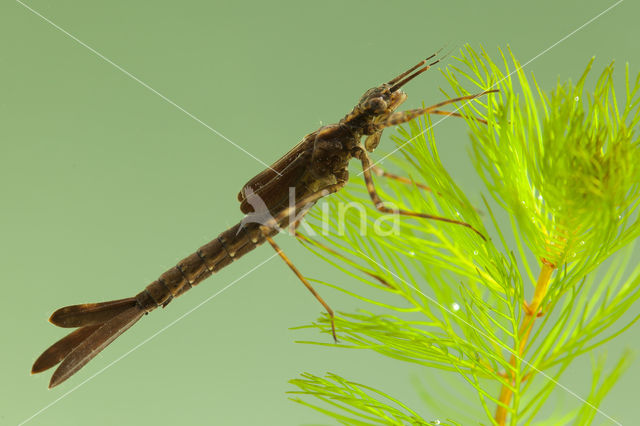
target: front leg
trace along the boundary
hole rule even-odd
[[[386,213],[395,213],[406,216],[417,217],[445,222],[460,225],[468,228],[476,232],[484,241],[486,239],[483,234],[478,231],[471,225],[465,222],[438,216],[404,210],[395,210],[385,207],[375,188],[371,171],[371,162],[365,150],[363,149],[358,149],[353,157],[360,159],[363,167],[363,172],[367,189],[376,209],[381,212]]]
[[[393,126],[405,123],[419,116],[427,114],[434,114],[461,117],[465,117],[457,112],[451,112],[440,110],[441,107],[457,102],[464,101],[469,101],[489,93],[499,92],[496,90],[488,90],[483,92],[471,95],[450,99],[425,108],[409,110],[408,111],[396,112],[389,115],[382,121],[376,124],[377,129],[381,130],[387,127]],[[480,118],[476,118],[477,120],[487,125],[486,121]]]

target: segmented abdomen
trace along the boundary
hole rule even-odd
[[[244,224],[238,224],[221,233],[218,237],[201,247],[194,253],[181,260],[177,265],[164,273],[155,281],[150,284],[136,296],[137,301],[141,308],[148,312],[160,306],[165,306],[175,297],[180,295],[210,276],[263,243],[266,239],[261,230],[259,225],[254,223]],[[272,231],[270,235],[274,235],[278,231]]]

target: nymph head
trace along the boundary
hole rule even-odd
[[[432,55],[389,81],[366,91],[362,96],[354,109],[341,121],[355,126],[360,127],[365,135],[372,134],[375,130],[375,124],[389,115],[395,110],[407,99],[407,95],[401,89],[404,85],[439,62],[439,59],[429,63],[427,62],[436,55]]]

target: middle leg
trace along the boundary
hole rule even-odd
[[[361,149],[357,151],[356,157],[360,159],[363,167],[363,172],[367,189],[376,209],[381,212],[386,213],[396,213],[405,216],[417,217],[445,222],[455,224],[469,228],[475,232],[484,240],[486,240],[485,236],[471,225],[465,222],[434,215],[404,210],[393,210],[385,206],[377,192],[373,180],[371,170],[371,162],[365,150]]]

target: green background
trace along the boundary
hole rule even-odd
[[[286,381],[305,371],[323,375],[327,370],[387,391],[431,419],[456,415],[425,408],[409,379],[415,374],[432,393],[440,392],[435,374],[370,353],[295,344],[295,340],[326,338],[313,333],[288,329],[317,319],[322,309],[281,261],[273,259],[82,386],[75,387],[271,255],[270,247],[262,247],[162,310],[146,317],[64,385],[48,392],[49,373],[31,377],[28,370],[37,355],[64,332],[45,322],[52,310],[68,304],[109,300],[133,295],[182,258],[241,218],[235,197],[242,184],[264,166],[15,1],[0,4],[0,262],[2,294],[0,301],[0,424],[18,424],[59,398],[63,398],[27,423],[31,425],[183,424],[268,425],[328,423],[323,416],[287,400],[285,391],[294,389]],[[524,64],[614,3],[599,1],[479,2],[406,1],[136,2],[57,1],[30,0],[28,5],[268,164],[321,124],[336,121],[352,107],[364,90],[387,79],[443,45],[483,44],[492,54],[509,44]],[[559,79],[577,78],[593,54],[598,72],[613,59],[618,62],[618,77],[623,77],[622,63],[629,61],[633,75],[640,71],[638,2],[626,1],[527,65],[546,89]],[[475,202],[479,185],[468,163],[468,140],[463,122],[448,119],[435,130],[444,163]],[[637,424],[640,366],[636,361],[605,401],[601,409],[624,424]],[[279,242],[305,274],[334,282],[347,280],[284,235]],[[439,72],[431,72],[407,86],[409,108],[442,99],[437,88],[447,85]],[[591,371],[587,355],[560,378],[562,383],[582,396],[587,395]],[[639,348],[640,329],[636,327],[607,347],[613,360],[624,347]],[[349,311],[359,307],[356,302],[324,287],[319,289],[335,310]],[[573,396],[558,390],[556,408],[575,406]],[[391,142],[384,138],[380,150],[390,150]]]

